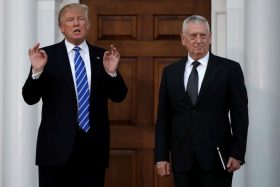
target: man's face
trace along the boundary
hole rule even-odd
[[[208,30],[206,24],[200,23],[189,23],[188,27],[187,28],[181,36],[182,44],[186,47],[189,54],[194,60],[197,60],[202,58],[206,55],[209,50],[209,49],[211,42],[211,34]]]
[[[86,38],[87,32],[89,28],[89,22],[86,17],[86,16],[83,11],[79,8],[69,8],[62,16],[60,21],[60,25],[59,26],[61,31],[64,35],[66,39],[66,40],[75,45],[78,45],[83,42]]]

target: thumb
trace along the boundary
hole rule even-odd
[[[170,164],[167,164],[166,168],[166,172],[168,176],[170,173]]]
[[[232,158],[229,158],[228,162],[227,163],[227,168],[230,168],[232,164]]]

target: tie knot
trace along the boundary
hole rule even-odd
[[[76,52],[79,52],[80,51],[80,47],[76,46],[72,49]]]
[[[193,68],[197,68],[198,65],[200,65],[200,62],[196,61],[194,61],[193,63],[192,61]]]

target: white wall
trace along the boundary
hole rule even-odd
[[[233,187],[280,187],[280,179],[279,175],[280,171],[280,148],[279,144],[280,140],[280,117],[279,113],[280,109],[280,62],[280,37],[278,37],[280,30],[280,23],[279,19],[280,15],[280,0],[249,0],[245,1],[241,0],[212,0],[212,22],[213,42],[212,49],[214,53],[236,60],[241,64],[244,74],[248,92],[249,102],[249,119],[250,119],[246,160],[246,164],[242,167],[240,171],[236,172],[233,179]],[[226,22],[226,27],[223,31],[224,25]],[[226,37],[224,33],[226,30]]]
[[[35,107],[27,107],[24,103],[21,94],[21,89],[28,72],[29,66],[27,55],[28,48],[34,41],[37,35],[36,32],[36,0],[28,0],[24,1],[20,0],[15,0],[11,1],[5,1],[3,5],[3,28],[2,32],[3,36],[2,57],[3,61],[2,68],[2,84],[1,97],[2,103],[1,108],[2,114],[1,118],[2,138],[1,148],[2,150],[1,154],[2,158],[1,163],[2,168],[1,185],[8,187],[31,186],[35,183],[32,180],[35,174],[36,175],[34,163],[34,153],[36,127],[33,123],[35,119],[33,115],[36,110]]]
[[[3,107],[2,108],[1,106],[3,106],[3,88],[4,79],[3,75],[4,69],[4,56],[3,58],[4,50],[4,44],[5,43],[1,42],[0,45],[0,181],[4,180],[2,178],[3,172],[3,167],[2,162],[3,164],[2,156],[3,148],[2,150],[3,140],[3,118]],[[0,41],[4,41],[4,0],[0,0]],[[1,187],[1,181],[0,183],[0,187]]]
[[[227,56],[227,30],[227,25],[226,4],[226,0],[212,0],[211,3],[212,10],[211,11],[211,23],[212,41],[211,50],[214,54],[225,57]]]
[[[0,187],[34,187],[38,186],[38,173],[35,164],[35,153],[37,130],[40,118],[40,104],[29,106],[24,103],[21,93],[21,90],[29,71],[30,65],[27,53],[28,49],[33,46],[35,42],[40,42],[42,46],[53,44],[56,40],[57,27],[55,22],[58,6],[70,2],[77,2],[79,1],[33,0],[10,0],[8,1],[0,0],[0,42],[0,78],[0,168]]]
[[[280,148],[279,144],[280,140],[280,82],[280,39],[279,35],[280,31],[280,23],[279,19],[280,15],[280,0],[247,0],[245,3],[245,62],[247,82],[250,101],[249,105],[250,117],[250,121],[247,156],[247,186],[254,187],[280,187]]]
[[[212,8],[212,26],[211,24],[212,30],[212,51],[213,53],[236,61],[240,63],[244,72],[244,10],[244,4],[243,0],[232,0],[228,1],[224,0],[212,0],[211,4]],[[234,173],[233,182],[233,187],[246,187],[246,172],[247,168],[245,164],[241,169]]]

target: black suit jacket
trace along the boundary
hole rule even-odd
[[[164,69],[160,87],[159,101],[155,140],[156,144],[155,150],[156,156],[156,162],[161,161],[169,161],[169,153],[171,152],[173,171],[178,172],[188,171],[191,167],[195,155],[203,170],[218,170],[223,168],[218,156],[217,147],[221,148],[221,153],[226,163],[230,156],[243,161],[245,156],[248,122],[248,107],[247,92],[245,87],[243,74],[240,65],[234,61],[216,56],[210,53],[209,61],[201,87],[196,106],[192,106],[191,101],[185,91],[184,84],[184,72],[187,59],[183,59],[177,63],[170,65]]]
[[[43,48],[46,52],[48,56],[48,61],[41,76],[36,81],[31,78],[32,72],[30,71],[29,75],[23,87],[22,94],[26,103],[31,104],[36,104],[41,98],[43,103],[42,110],[41,122],[38,133],[36,155],[36,165],[55,165],[65,163],[70,156],[72,151],[78,127],[77,118],[77,102],[74,84],[66,47],[64,41],[57,44]],[[92,132],[92,142],[89,148],[95,154],[86,163],[102,167],[107,167],[109,158],[109,131],[108,108],[108,98],[116,102],[121,102],[125,97],[127,92],[127,88],[119,72],[115,78],[110,77],[105,71],[103,65],[103,55],[106,50],[88,44],[91,64],[91,80],[90,113],[90,124]]]

